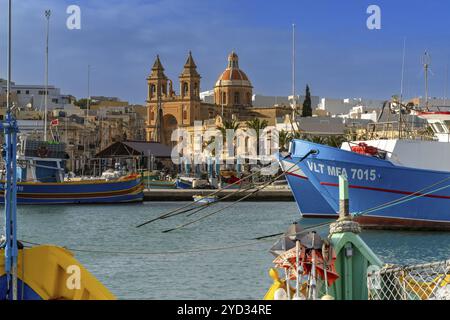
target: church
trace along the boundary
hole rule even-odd
[[[171,134],[176,128],[184,128],[188,129],[194,126],[194,121],[215,120],[219,123],[233,119],[240,121],[245,121],[256,117],[265,118],[289,114],[290,108],[271,107],[262,109],[252,107],[253,87],[247,75],[239,66],[239,56],[234,52],[229,54],[226,68],[219,77],[214,86],[214,103],[206,103],[200,99],[201,78],[191,52],[189,52],[187,59],[179,76],[179,94],[175,93],[173,81],[166,76],[159,56],[157,56],[152,68],[151,73],[147,79],[148,88],[147,99],[147,113],[146,134],[147,141],[156,141],[170,146]]]

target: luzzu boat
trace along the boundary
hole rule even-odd
[[[336,217],[339,208],[337,179],[339,175],[347,176],[350,186],[351,212],[362,215],[357,218],[360,223],[367,227],[443,230],[450,230],[450,146],[449,142],[450,128],[450,112],[426,112],[419,115],[429,121],[438,141],[406,140],[373,140],[357,142],[355,146],[344,146],[340,149],[295,139],[291,144],[290,155],[278,157],[283,168],[287,173],[287,178],[301,212],[306,217]],[[298,162],[302,157],[312,150],[316,153],[308,156],[304,161]]]
[[[105,287],[76,260],[70,251],[56,246],[48,245],[42,245],[30,248],[24,248],[23,244],[17,239],[17,158],[16,153],[18,128],[16,122],[12,117],[8,109],[6,121],[0,124],[5,134],[5,142],[4,154],[6,177],[3,187],[5,194],[5,204],[4,208],[5,214],[5,236],[0,242],[0,300],[98,300],[115,299],[114,295]]]
[[[17,272],[18,276],[17,295],[17,300],[114,300],[115,296],[86,269],[74,258],[72,253],[68,250],[60,247],[48,245],[43,245],[30,248],[18,248],[18,261]],[[5,251],[3,248],[0,252],[0,300],[4,300],[8,298],[8,293],[7,276],[5,272]]]
[[[64,144],[49,143],[41,141],[28,141],[24,139],[21,153],[18,158],[18,165],[17,172],[18,176],[17,189],[17,198],[18,204],[66,204],[75,203],[79,204],[84,203],[111,203],[134,202],[143,201],[143,185],[141,177],[136,174],[110,179],[98,179],[90,180],[68,181],[64,179],[65,155],[64,148]],[[4,189],[1,185],[0,193],[4,194]],[[4,203],[4,197],[0,197],[0,203]]]
[[[68,250],[55,246],[49,245],[26,248],[17,240],[17,178],[18,174],[17,139],[18,128],[16,120],[12,116],[9,95],[11,91],[11,52],[12,34],[11,30],[12,10],[12,1],[8,1],[8,53],[7,110],[5,120],[0,123],[0,129],[4,134],[4,141],[2,156],[4,161],[5,179],[3,183],[4,199],[4,234],[0,241],[0,300],[38,300],[61,299],[72,300],[115,299],[114,295],[105,287],[76,260]]]

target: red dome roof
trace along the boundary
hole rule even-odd
[[[232,52],[228,57],[228,65],[225,71],[221,75],[217,81],[215,86],[246,86],[250,87],[252,86],[247,76],[244,71],[242,71],[239,67],[238,61],[238,57],[236,53]]]

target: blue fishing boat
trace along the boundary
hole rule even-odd
[[[18,155],[17,178],[17,204],[50,204],[115,203],[143,201],[143,183],[140,175],[135,174],[123,176],[106,176],[102,178],[71,180],[65,177],[64,171],[66,159],[64,143],[50,143],[42,141],[30,141],[25,138],[21,141],[21,147]],[[0,194],[4,194],[3,184],[0,188]],[[0,203],[4,202],[3,195],[0,199]]]
[[[290,154],[286,156],[279,155],[280,164],[287,173],[287,178],[300,210],[305,217],[336,217],[339,208],[338,187],[338,175],[345,175],[349,181],[350,195],[350,210],[356,215],[359,222],[368,227],[450,230],[450,146],[448,138],[450,134],[450,113],[440,112],[427,112],[419,115],[428,120],[435,133],[437,141],[407,140],[374,140],[353,143],[340,149],[301,140],[294,140],[291,144]],[[300,161],[307,154],[304,160]]]

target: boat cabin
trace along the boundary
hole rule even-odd
[[[432,112],[421,112],[418,116],[426,120],[427,120],[435,135],[439,142],[450,142],[450,111],[434,111]]]
[[[31,140],[25,139],[21,141],[20,148],[18,151],[17,177],[19,182],[45,182],[50,183],[52,182],[64,182],[65,164],[68,157],[65,151],[65,144]]]

